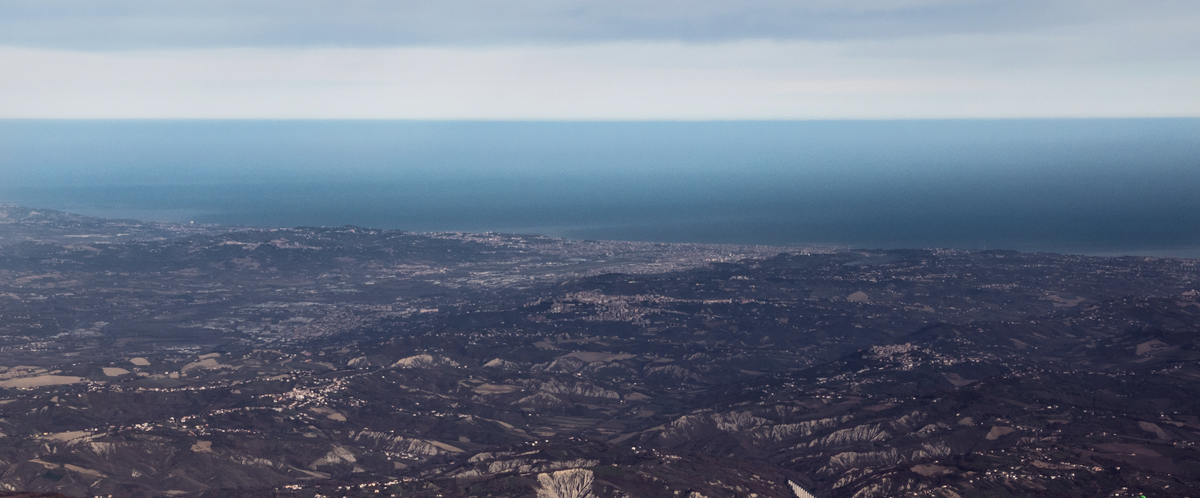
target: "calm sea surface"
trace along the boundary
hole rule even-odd
[[[1114,120],[1008,120],[644,123],[416,122],[393,121],[0,121],[0,202],[104,216],[271,226],[353,225],[427,231],[457,230],[538,233],[574,238],[769,244],[826,243],[875,248],[934,247],[1200,257],[1200,119],[1122,119]]]

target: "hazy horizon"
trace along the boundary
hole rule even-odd
[[[1121,120],[1002,120],[649,123],[551,122],[280,121],[0,121],[1,201],[91,215],[265,226],[354,225],[422,231],[496,231],[536,233],[572,238],[783,245],[823,243],[868,247],[935,247],[1009,249],[1080,253],[1200,256],[1200,201],[1190,187],[1200,183],[1199,119],[1129,119]]]
[[[178,3],[147,0],[14,0],[0,5],[0,120],[0,151],[0,196],[18,202],[95,214],[262,225],[363,225],[420,230],[523,230],[577,238],[764,243],[828,243],[888,247],[995,247],[1066,251],[1189,251],[1200,245],[1197,196],[1186,187],[1199,184],[1200,3],[1179,0],[1132,3],[1101,0],[884,0],[608,1],[365,0],[354,4],[255,0]]]

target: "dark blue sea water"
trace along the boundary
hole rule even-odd
[[[537,233],[576,238],[771,244],[833,243],[861,247],[954,247],[1088,253],[1200,256],[1200,119],[1118,119],[1110,120],[1008,120],[642,123],[324,121],[0,121],[0,201],[102,216],[273,226],[359,225],[425,231],[459,230]]]

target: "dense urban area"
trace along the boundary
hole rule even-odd
[[[257,228],[110,220],[7,205],[0,212],[0,489],[92,496],[331,497],[356,496],[612,498],[823,497],[1200,497],[1200,271],[1195,260],[951,250],[863,250],[832,246],[775,247],[564,240],[535,235],[403,232],[355,227]]]

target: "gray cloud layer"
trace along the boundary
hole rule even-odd
[[[144,0],[0,0],[0,45],[81,50],[317,46],[369,47],[417,45],[466,45],[576,43],[633,40],[673,40],[689,42],[713,42],[748,39],[813,40],[879,39],[961,33],[989,33],[1034,31],[1145,18],[1150,24],[1159,20],[1200,19],[1200,2],[1189,0],[1116,1],[1112,0],[645,0],[356,0],[336,1],[290,0],[214,0],[192,1]]]

